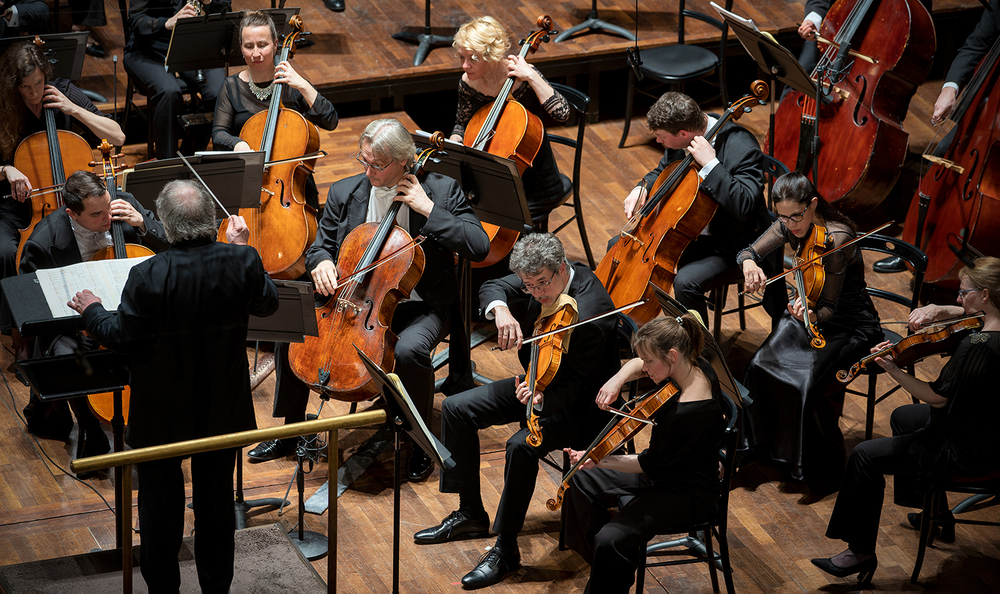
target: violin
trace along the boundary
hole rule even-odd
[[[830,239],[826,227],[814,223],[811,229],[800,247],[796,257],[796,265],[794,273],[795,288],[804,308],[803,315],[803,321],[812,347],[818,349],[824,348],[826,342],[816,326],[810,319],[809,310],[814,307],[822,292],[825,280],[825,271],[821,261],[822,257],[829,248]]]
[[[284,83],[274,83],[268,109],[253,115],[244,125],[238,136],[264,153],[265,169],[261,184],[260,207],[239,209],[239,214],[244,217],[251,234],[247,243],[260,253],[266,273],[275,278],[294,279],[305,273],[305,252],[315,239],[317,224],[315,210],[305,202],[305,189],[308,178],[313,173],[320,142],[318,128],[294,110],[280,106]],[[300,16],[293,16],[289,23],[293,31],[284,38],[278,61],[288,60],[304,27]],[[218,231],[218,241],[225,241],[229,221],[223,221]]]
[[[718,203],[698,190],[700,182],[696,164],[689,153],[683,160],[673,163],[663,170],[653,184],[646,203],[636,211],[619,233],[620,238],[599,263],[595,273],[604,285],[616,305],[647,299],[646,305],[635,309],[629,314],[640,326],[659,315],[660,307],[650,283],[669,293],[677,268],[677,264],[688,244],[695,239],[709,223],[717,210]],[[733,103],[704,137],[711,140],[730,119],[737,120],[755,104],[762,103],[768,94],[768,85],[762,81],[754,81],[750,94]]]
[[[906,157],[908,137],[902,125],[910,100],[929,72],[936,48],[934,25],[926,8],[917,0],[837,0],[829,10],[821,25],[820,42],[827,46],[813,74],[813,80],[824,81],[824,93],[831,101],[817,107],[816,98],[793,90],[786,95],[775,113],[773,137],[774,157],[800,172],[810,174],[817,191],[843,212],[856,215],[878,206],[893,187]],[[812,146],[818,126],[822,143],[814,155]],[[845,42],[853,51],[852,55],[840,55],[840,49]]]
[[[941,327],[941,329],[933,332],[922,332],[905,337],[895,344],[863,358],[847,371],[842,370],[837,372],[836,377],[842,383],[849,383],[872,362],[877,358],[891,357],[897,366],[905,367],[932,355],[948,352],[954,345],[962,340],[967,333],[980,330],[983,325],[983,313],[975,315],[945,320],[935,323],[930,327]]]
[[[463,141],[464,145],[515,161],[520,176],[530,166],[541,147],[545,132],[540,119],[511,97],[515,78],[507,78],[493,103],[480,109],[470,120]],[[483,227],[490,239],[490,252],[484,260],[470,263],[473,268],[487,267],[500,261],[509,253],[520,234],[515,231],[484,222]],[[547,15],[538,16],[536,23],[539,29],[520,42],[521,48],[519,54],[521,58],[536,51],[541,42],[548,42],[550,34],[559,33],[552,30],[552,19]]]
[[[43,106],[42,111],[45,122],[45,131],[32,134],[21,141],[15,152],[13,166],[30,179],[32,188],[47,188],[51,187],[55,190],[44,198],[35,195],[30,196],[32,213],[30,221],[25,228],[20,230],[21,237],[15,259],[19,263],[25,241],[29,238],[35,227],[44,216],[64,207],[62,188],[66,178],[66,172],[89,169],[94,156],[90,146],[81,136],[72,132],[56,129],[55,109]],[[44,41],[36,36],[34,43],[38,45],[44,45]]]
[[[394,221],[403,202],[394,201],[380,223],[366,223],[358,226],[347,235],[340,248],[337,265],[337,279],[343,279],[335,293],[316,309],[318,337],[306,336],[304,343],[290,343],[288,356],[291,369],[296,376],[313,389],[338,400],[356,402],[369,399],[377,395],[377,385],[354,350],[358,348],[387,371],[393,369],[396,337],[389,328],[397,302],[408,297],[422,275],[425,260],[423,249]],[[419,175],[426,163],[443,146],[444,136],[437,131],[430,139],[431,145],[417,156],[410,171],[414,175]],[[367,273],[359,272],[374,264],[377,259],[386,262],[380,267]]]
[[[650,419],[665,405],[681,392],[679,387],[669,378],[665,385],[639,398],[630,412],[629,416],[618,419],[613,419],[595,441],[591,444],[577,463],[573,465],[563,478],[554,498],[547,500],[546,507],[551,511],[556,511],[561,507],[565,491],[569,486],[569,481],[587,460],[593,460],[595,464],[618,449],[626,442],[634,437],[646,425],[644,421]]]
[[[131,258],[153,256],[154,252],[147,247],[138,244],[126,243],[124,236],[124,227],[127,223],[121,220],[115,220],[111,222],[112,245],[97,252],[91,257],[90,261]],[[115,175],[117,167],[112,163],[113,157],[112,152],[114,148],[105,138],[98,148],[102,154],[101,166],[106,187],[111,197],[111,201],[118,199]],[[106,423],[111,424],[114,414],[114,394],[110,392],[87,395],[89,406],[97,418]],[[122,410],[125,424],[127,424],[130,398],[130,386],[125,386],[122,395]]]
[[[565,328],[579,321],[576,299],[564,294],[560,298],[557,311],[535,323],[536,333],[548,333],[544,338],[531,343],[531,353],[527,379],[530,396],[527,403],[526,417],[529,434],[526,438],[527,443],[535,448],[542,444],[542,435],[538,416],[535,412],[533,396],[536,392],[543,392],[558,372],[564,350],[563,344],[568,338],[571,331]],[[566,332],[553,332],[559,329],[566,329]]]

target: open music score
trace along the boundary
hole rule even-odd
[[[115,311],[119,306],[123,289],[132,267],[152,256],[145,257],[84,262],[60,268],[36,270],[38,282],[53,317],[80,316],[65,304],[78,292],[89,288],[101,301],[107,311]]]

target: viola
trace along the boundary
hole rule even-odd
[[[534,447],[540,446],[543,440],[538,416],[535,412],[533,396],[537,392],[543,392],[558,372],[564,350],[564,341],[568,339],[570,331],[556,332],[577,322],[579,317],[576,300],[563,293],[560,298],[558,309],[543,319],[539,319],[535,325],[536,333],[548,334],[543,339],[531,342],[531,353],[527,381],[530,396],[528,400],[526,416],[529,434],[526,438],[527,443]]]
[[[72,132],[56,129],[55,110],[43,106],[42,110],[46,128],[45,132],[37,132],[26,137],[18,146],[15,152],[13,166],[28,178],[32,188],[45,188],[52,187],[56,190],[44,197],[31,195],[32,216],[26,228],[20,230],[21,237],[15,259],[19,263],[25,241],[29,238],[35,227],[44,216],[64,207],[62,187],[65,182],[67,171],[88,170],[94,155],[90,146],[82,137]],[[37,36],[34,41],[38,45],[44,45]]]
[[[956,275],[962,264],[949,247],[949,242],[959,243],[958,235],[965,230],[963,241],[988,254],[1000,253],[1000,208],[996,205],[1000,194],[997,190],[996,172],[1000,170],[1000,128],[993,124],[1000,118],[1000,109],[997,104],[1000,97],[1000,39],[983,58],[948,119],[948,125],[954,130],[954,139],[941,158],[924,154],[931,162],[919,185],[906,217],[902,239],[921,248],[929,256],[924,282],[957,289],[959,283]]]
[[[569,481],[587,460],[593,460],[595,464],[618,449],[637,434],[647,423],[642,421],[650,419],[666,404],[680,393],[680,389],[672,380],[668,380],[665,385],[641,397],[630,412],[630,416],[612,420],[605,429],[588,448],[578,462],[572,466],[563,478],[554,498],[547,500],[546,507],[552,511],[558,510],[562,504],[565,490],[569,487]]]
[[[394,201],[379,224],[367,223],[358,226],[347,235],[340,247],[337,265],[337,279],[351,279],[340,283],[334,295],[316,308],[318,337],[306,336],[304,343],[290,343],[288,358],[292,370],[297,377],[313,389],[338,400],[355,402],[369,399],[377,395],[377,386],[353,348],[359,348],[385,371],[393,369],[396,337],[389,328],[396,304],[408,296],[421,277],[425,262],[423,249],[394,221],[403,202]],[[438,131],[430,139],[431,145],[417,156],[409,173],[418,175],[426,163],[443,146],[444,136]],[[367,273],[358,273],[378,260],[383,260],[386,264]],[[404,253],[396,257],[390,257],[398,252]]]
[[[544,127],[540,119],[511,97],[515,78],[508,78],[491,106],[485,106],[472,116],[462,143],[468,146],[515,161],[520,176],[531,165],[541,146],[545,134]],[[486,223],[481,223],[490,240],[490,252],[484,260],[470,263],[473,268],[486,267],[501,261],[510,251],[519,237],[519,232]],[[548,42],[550,34],[559,33],[552,30],[552,19],[547,15],[538,16],[536,25],[540,28],[521,41],[519,56],[523,58],[530,52],[536,51],[541,42]]]
[[[909,103],[917,88],[927,77],[936,48],[934,25],[926,8],[917,0],[838,0],[830,9],[822,23],[819,36],[830,41],[813,73],[814,81],[830,67],[836,68],[840,64],[839,47],[846,41],[859,57],[843,56],[844,77],[827,86],[832,101],[818,108],[815,99],[795,90],[787,94],[774,114],[774,157],[798,171],[811,175],[818,192],[839,209],[850,214],[865,212],[881,203],[894,185],[906,157],[908,136],[901,126]],[[816,155],[812,154],[812,142],[818,125],[822,144]]]
[[[688,244],[695,239],[710,222],[718,206],[713,199],[699,191],[700,180],[693,158],[689,153],[684,159],[665,168],[656,179],[645,202],[620,231],[620,238],[599,263],[595,273],[604,285],[616,306],[646,298],[646,304],[632,310],[629,314],[640,326],[660,314],[660,308],[650,282],[668,293],[676,276],[677,264]],[[755,81],[751,88],[752,93],[731,104],[714,126],[706,132],[705,138],[711,140],[730,119],[737,120],[757,103],[762,103],[768,92],[768,85],[762,81]]]
[[[814,223],[809,233],[805,238],[796,255],[796,265],[794,275],[796,292],[801,299],[804,308],[803,319],[806,331],[810,338],[810,344],[813,348],[822,349],[826,343],[816,324],[811,321],[808,311],[813,308],[821,295],[825,281],[825,272],[821,259],[829,248],[830,239],[826,227]]]
[[[983,313],[942,321],[931,325],[942,329],[932,332],[922,332],[905,337],[895,344],[863,358],[851,367],[849,371],[838,371],[836,375],[838,380],[846,384],[850,382],[863,370],[877,358],[891,357],[897,366],[904,367],[911,365],[929,356],[946,352],[963,339],[966,334],[981,329],[983,325]]]
[[[127,223],[120,220],[115,220],[111,222],[112,245],[97,252],[91,257],[89,261],[96,261],[108,259],[119,259],[151,256],[155,253],[147,247],[138,244],[126,243],[124,236],[124,228]],[[117,185],[115,177],[117,167],[113,163],[113,157],[112,152],[114,148],[105,138],[98,148],[102,155],[101,165],[105,184],[113,202],[117,197]],[[90,408],[97,418],[106,423],[110,424],[114,415],[114,398],[112,392],[87,395]],[[130,388],[126,385],[122,393],[122,412],[124,416],[124,421],[127,425],[130,397]]]
[[[250,232],[248,243],[260,253],[266,273],[275,278],[294,279],[305,273],[305,251],[314,241],[317,228],[315,210],[305,203],[305,189],[308,178],[313,173],[320,142],[318,128],[296,111],[280,106],[284,83],[274,83],[268,109],[253,115],[244,125],[238,136],[264,153],[265,168],[261,186],[260,207],[239,209],[239,214],[244,217]],[[301,17],[295,16],[289,21],[292,31],[285,37],[278,58],[279,62],[288,60],[304,27]],[[223,221],[218,233],[218,241],[225,241],[229,221]]]

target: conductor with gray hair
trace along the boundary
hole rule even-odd
[[[396,336],[394,369],[424,420],[429,422],[433,405],[434,373],[431,363],[431,351],[449,332],[450,311],[459,298],[455,253],[473,261],[483,260],[489,252],[489,239],[458,183],[453,179],[434,173],[410,174],[416,150],[409,132],[396,119],[378,119],[369,124],[359,138],[356,160],[362,172],[332,184],[330,188],[314,244],[306,251],[306,265],[318,293],[326,298],[333,295],[338,285],[337,264],[342,246],[349,233],[363,223],[380,223],[394,202],[403,203],[394,221],[412,237],[423,236],[424,270],[409,298],[397,304],[390,328]],[[304,420],[309,390],[289,369],[283,348],[275,350],[277,374],[273,414],[288,423]],[[414,445],[407,461],[407,477],[411,480],[423,480],[433,472],[434,465],[429,456]],[[294,440],[263,442],[247,454],[251,459],[270,460],[294,452]]]
[[[256,423],[250,387],[246,345],[249,315],[270,316],[278,307],[277,288],[265,272],[258,252],[245,244],[246,226],[241,217],[230,217],[229,243],[216,242],[213,203],[203,188],[190,181],[168,182],[156,202],[171,248],[132,267],[117,311],[107,311],[90,289],[77,293],[68,305],[81,314],[88,332],[102,345],[125,355],[131,374],[131,398],[126,441],[133,449],[255,429]],[[199,586],[203,592],[227,592],[233,579],[235,515],[233,511],[233,477],[237,449],[224,449],[192,455],[190,468],[195,508],[195,553]],[[139,517],[142,528],[141,573],[151,592],[181,590],[178,555],[184,533],[185,489],[180,457],[137,464]],[[194,584],[186,584],[183,591],[195,589]]]

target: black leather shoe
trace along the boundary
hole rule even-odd
[[[906,266],[904,260],[897,256],[892,256],[876,261],[873,265],[873,271],[881,273],[894,273],[906,271]]]
[[[78,436],[76,459],[100,455],[108,453],[111,449],[110,443],[104,431],[99,427],[88,429],[80,429]]]
[[[407,463],[407,477],[409,481],[414,482],[422,481],[429,477],[435,467],[434,461],[419,447],[414,445],[408,458]]]
[[[290,439],[275,440],[262,442],[253,449],[249,451],[247,455],[250,460],[255,461],[268,461],[284,457],[295,453],[296,438],[288,438]]]
[[[501,581],[508,572],[515,571],[520,565],[520,558],[519,549],[507,550],[494,546],[481,557],[476,567],[462,578],[461,582],[464,589],[476,589],[493,585]]]
[[[877,557],[874,556],[866,560],[847,567],[840,567],[834,564],[831,559],[827,558],[812,559],[811,562],[820,569],[829,574],[839,578],[843,578],[858,573],[858,583],[863,586],[869,586],[878,564]]]
[[[955,543],[955,524],[938,524],[939,533],[937,537],[940,540],[945,543]],[[909,512],[907,516],[908,523],[914,528],[918,530],[920,529],[921,519],[921,512]],[[951,516],[950,511],[947,515]]]
[[[104,48],[99,42],[95,41],[93,43],[89,44],[85,47],[85,53],[92,56],[99,58],[104,58],[106,54]]]
[[[343,12],[346,8],[345,4],[345,0],[324,0],[324,3],[327,9],[336,12]]]
[[[484,513],[482,517],[475,518],[467,516],[462,512],[456,510],[447,516],[439,525],[419,531],[414,536],[415,542],[419,544],[438,544],[457,540],[486,537],[489,532],[489,517]]]

